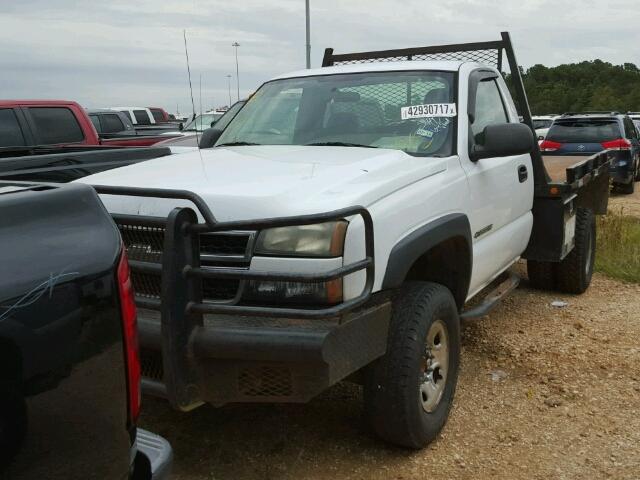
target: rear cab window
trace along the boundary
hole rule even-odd
[[[619,121],[614,118],[571,118],[569,119],[557,119],[551,127],[546,137],[547,140],[562,143],[599,143],[622,138],[623,134]]]
[[[25,146],[26,142],[17,117],[13,109],[9,108],[0,109],[0,147]]]
[[[103,128],[104,133],[114,133],[126,130],[125,126],[118,115],[114,114],[103,114],[102,119],[104,126],[104,130]]]
[[[45,145],[65,143],[75,143],[84,141],[84,134],[73,112],[68,107],[29,107],[28,110],[36,131],[36,135],[41,145]]]
[[[151,112],[154,118],[157,123],[160,123],[165,121],[164,116],[161,110],[157,109],[150,109]]]
[[[147,110],[133,110],[133,113],[135,117],[137,124],[144,125],[150,125],[151,123],[149,116],[146,111]]]

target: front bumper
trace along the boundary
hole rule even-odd
[[[218,222],[206,202],[193,192],[106,186],[94,186],[100,194],[188,200],[197,208],[204,223],[190,207],[176,207],[166,218],[121,214],[112,215],[122,233],[129,258],[139,315],[139,327],[145,392],[166,397],[175,409],[187,411],[207,402],[218,404],[249,401],[288,402],[305,401],[384,354],[390,311],[390,302],[373,300],[372,294],[375,270],[373,220],[369,211],[360,205],[317,214],[250,220]],[[327,271],[314,273],[253,270],[242,263],[253,256],[252,243],[247,239],[239,251],[233,242],[220,246],[212,240],[216,235],[255,232],[271,228],[307,225],[348,219],[361,221],[364,237],[363,258]],[[242,286],[251,281],[310,283],[322,283],[340,279],[358,272],[364,273],[364,285],[360,294],[334,305],[294,307],[242,303]],[[210,294],[214,282],[226,286],[233,282],[234,295],[223,298]],[[157,318],[145,318],[147,310]]]
[[[173,451],[171,445],[162,437],[137,427],[136,443],[138,453],[144,455],[148,461],[150,466],[151,480],[164,480],[169,478],[173,461]]]
[[[192,332],[189,342],[188,369],[191,373],[186,393],[172,391],[162,362],[160,321],[152,311],[140,311],[139,328],[143,362],[143,393],[168,397],[177,408],[186,410],[205,402],[217,405],[233,402],[306,402],[327,388],[362,368],[385,353],[391,308],[387,301],[363,307],[338,320],[303,320],[229,316],[205,318],[205,323]]]

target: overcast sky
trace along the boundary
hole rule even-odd
[[[0,98],[56,98],[76,100],[86,107],[98,107],[132,105],[161,106],[171,112],[191,112],[182,33],[186,28],[196,107],[199,111],[199,80],[202,76],[203,108],[228,104],[227,74],[232,74],[232,96],[235,101],[235,64],[233,42],[239,41],[240,91],[242,97],[271,77],[288,71],[304,68],[305,58],[304,0],[0,0]],[[435,44],[499,39],[499,31],[510,30],[520,63],[526,67],[539,63],[554,65],[598,58],[614,63],[632,62],[640,66],[640,0],[400,0],[311,0],[312,66],[319,66],[324,48],[331,45],[337,52],[397,48]]]

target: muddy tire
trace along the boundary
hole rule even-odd
[[[590,284],[592,276],[595,261],[596,239],[596,231],[594,215],[591,210],[584,208],[578,208],[576,216],[575,245],[573,249],[557,266],[557,288],[560,292],[579,294],[584,292]]]
[[[556,287],[556,268],[557,264],[552,262],[544,262],[529,260],[527,262],[527,272],[530,286],[537,289],[544,290],[554,290]]]
[[[456,303],[450,291],[444,286],[429,282],[412,282],[404,285],[394,302],[388,338],[387,353],[368,367],[365,373],[364,399],[366,421],[381,439],[396,445],[417,449],[424,447],[434,440],[445,424],[452,404],[458,376],[460,352],[460,326]]]

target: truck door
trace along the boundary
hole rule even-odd
[[[488,125],[503,123],[515,123],[519,120],[505,84],[497,72],[489,69],[478,69],[470,73],[467,94],[460,98],[468,97],[469,108],[475,102],[475,114],[460,119],[459,151],[462,164],[467,176],[470,194],[469,203],[469,218],[473,240],[474,262],[470,290],[471,295],[482,288],[519,256],[526,248],[532,227],[533,181],[532,161],[529,154],[494,158],[487,158],[472,162],[468,153],[476,142],[481,142],[484,128]]]

